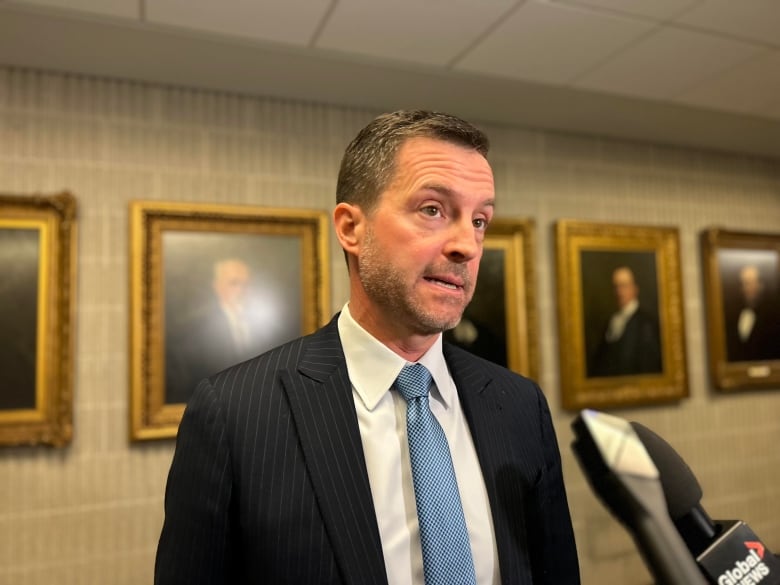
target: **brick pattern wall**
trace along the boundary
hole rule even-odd
[[[72,190],[79,204],[79,237],[75,377],[75,438],[67,449],[9,448],[0,450],[0,585],[138,585],[151,582],[156,542],[162,520],[162,498],[174,442],[128,443],[128,202],[139,199],[332,209],[338,164],[346,143],[376,112],[0,67],[0,192],[25,194]],[[704,504],[713,517],[744,518],[775,552],[780,550],[780,391],[753,392],[724,396],[713,393],[706,369],[706,338],[697,233],[711,225],[755,231],[777,231],[780,224],[780,162],[608,139],[488,125],[501,215],[533,218],[537,225],[536,263],[542,384],[549,397],[559,436],[585,583],[647,583],[651,580],[629,537],[594,498],[570,452],[572,413],[560,411],[552,223],[561,218],[680,227],[688,361],[691,397],[677,405],[620,410],[618,414],[644,423],[671,442],[693,467],[705,490]],[[331,236],[331,263],[333,311],[347,299],[347,279],[340,248]]]

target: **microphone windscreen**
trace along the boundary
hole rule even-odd
[[[700,503],[702,496],[702,490],[698,481],[690,468],[678,453],[663,439],[651,430],[637,422],[630,422],[633,428],[659,472],[660,479],[666,500],[670,516],[673,520],[677,520],[691,512]]]

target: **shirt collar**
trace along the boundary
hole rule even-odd
[[[633,299],[620,310],[619,313],[626,318],[630,317],[637,311],[639,304],[637,299]]]
[[[344,351],[349,377],[354,389],[368,410],[373,410],[385,394],[392,386],[401,370],[408,362],[387,347],[365,330],[352,316],[347,302],[342,309],[338,322],[339,333]],[[431,373],[435,386],[431,391],[431,397],[439,401],[447,408],[452,402],[452,393],[456,391],[452,382],[442,350],[442,337],[440,333],[434,343],[418,362],[424,365]]]

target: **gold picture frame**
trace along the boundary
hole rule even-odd
[[[620,407],[679,400],[688,396],[682,292],[678,229],[669,227],[652,227],[596,223],[562,219],[556,226],[558,318],[562,405],[567,409]],[[614,317],[620,304],[625,312],[619,317]]]
[[[321,211],[240,206],[136,201],[130,205],[130,301],[130,439],[136,441],[175,437],[187,399],[201,378],[301,335],[313,332],[329,319],[328,215]]]
[[[780,234],[740,232],[713,227],[701,232],[701,247],[707,319],[709,366],[712,381],[717,390],[728,391],[765,388],[780,388]]]
[[[535,239],[535,224],[529,219],[498,218],[491,222],[485,238],[477,285],[472,301],[465,311],[462,319],[456,328],[445,333],[446,340],[485,358],[505,366],[514,371],[536,380],[538,375],[537,315],[535,303],[536,286],[534,265]]]
[[[67,445],[72,439],[73,383],[73,345],[77,232],[75,198],[69,193],[64,192],[51,196],[24,196],[0,194],[0,270],[4,276],[0,280],[0,355],[5,362],[0,368],[0,446],[42,444],[60,447]]]

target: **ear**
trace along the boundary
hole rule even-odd
[[[335,207],[333,214],[334,225],[336,236],[341,246],[347,254],[357,256],[362,238],[364,227],[364,216],[361,210],[358,206],[342,202]]]

